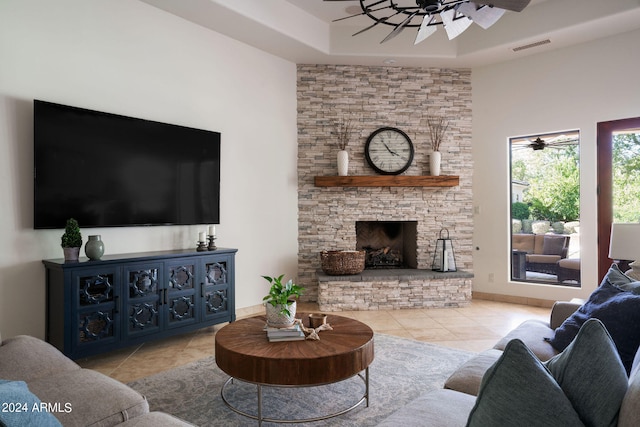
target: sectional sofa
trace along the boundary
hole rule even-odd
[[[0,401],[3,405],[0,411],[0,425],[52,427],[61,425],[66,427],[83,426],[108,427],[112,426],[135,427],[182,427],[191,425],[166,413],[149,411],[149,406],[145,397],[127,386],[96,371],[82,368],[51,345],[37,338],[23,335],[0,341]]]
[[[586,301],[557,302],[552,309],[549,322],[528,320],[509,333],[492,348],[472,358],[451,375],[442,389],[419,396],[411,403],[397,411],[378,425],[383,427],[410,426],[448,427],[457,426],[548,426],[552,425],[591,426],[616,426],[627,427],[640,425],[640,290],[640,284],[619,271],[616,266],[612,266],[601,284]]]

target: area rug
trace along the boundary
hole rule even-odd
[[[471,357],[473,353],[383,334],[374,334],[375,358],[370,367],[370,380],[369,407],[363,404],[352,411],[335,418],[311,423],[295,423],[287,425],[322,426],[374,426],[415,398],[431,390],[442,388],[445,381],[452,372]],[[127,384],[147,397],[151,409],[169,413],[201,427],[214,426],[234,427],[257,425],[257,421],[240,415],[228,408],[220,396],[221,387],[229,377],[217,367],[213,356],[187,365],[132,382]],[[263,416],[275,419],[307,419],[334,412],[336,408],[346,408],[357,402],[364,393],[364,382],[357,376],[339,383],[316,387],[292,388],[279,388],[263,387]],[[228,400],[241,410],[255,415],[257,406],[256,386],[235,380],[225,393]],[[264,422],[263,427],[277,424]]]

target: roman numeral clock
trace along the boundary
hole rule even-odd
[[[414,147],[412,142],[408,135],[399,129],[391,127],[383,127],[376,130],[368,137],[365,147],[365,156],[368,163],[376,172],[385,175],[399,175],[408,169],[413,161],[414,153]]]

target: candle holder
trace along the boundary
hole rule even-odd
[[[206,248],[210,251],[215,251],[217,248],[215,244],[216,236],[214,235],[209,235],[208,238],[208,248]]]
[[[207,251],[208,249],[206,243],[207,242],[202,241],[198,241],[198,245],[196,250],[199,252],[202,251]]]

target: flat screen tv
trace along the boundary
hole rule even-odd
[[[38,100],[34,100],[34,229],[64,228],[67,218],[75,218],[82,227],[209,224],[219,224],[220,196],[220,133],[95,111]]]

